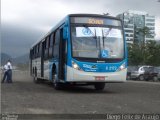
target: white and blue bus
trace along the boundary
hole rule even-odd
[[[105,86],[105,83],[117,83],[126,81],[127,65],[127,51],[126,44],[122,22],[120,19],[114,17],[102,15],[88,14],[71,14],[66,16],[63,20],[52,29],[39,41],[32,46],[30,50],[30,69],[31,75],[36,83],[41,79],[43,79],[51,81],[56,89],[60,88],[62,84],[85,85],[94,85],[96,90],[103,90]]]

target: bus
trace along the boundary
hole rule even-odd
[[[96,90],[103,90],[105,87],[105,83],[121,83],[126,81],[127,65],[127,50],[122,21],[118,18],[104,15],[90,14],[69,14],[60,22],[54,27],[40,40],[31,46],[30,51],[30,72],[33,79],[36,84],[41,80],[48,80],[52,82],[55,89],[60,89],[62,86],[62,84],[79,85],[93,85]]]

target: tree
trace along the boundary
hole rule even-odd
[[[143,64],[142,50],[140,49],[139,45],[135,44],[134,44],[128,47],[128,59],[129,65],[138,65]]]
[[[156,44],[156,42],[151,40],[151,41],[146,42],[146,43],[143,47],[143,48],[137,44],[136,44],[129,46],[128,51],[128,55],[129,65],[145,65],[160,66],[160,45],[158,44]]]
[[[142,59],[142,63],[140,64],[145,64],[146,62],[147,57],[146,59],[147,56],[146,45],[147,40],[146,42],[145,40],[145,36],[147,36],[151,35],[150,29],[149,28],[145,26],[146,27],[140,28],[138,29],[138,33],[141,37],[139,46],[140,48],[141,55]]]
[[[146,54],[146,58],[145,63],[151,65],[156,66],[160,66],[160,45],[156,44],[156,41],[148,41],[146,44],[146,52],[147,50]]]

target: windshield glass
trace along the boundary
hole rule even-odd
[[[122,31],[120,28],[104,27],[82,27],[76,26],[78,27],[72,27],[72,51],[73,57],[90,58],[96,58],[111,59],[109,58],[122,59],[124,56],[124,42],[123,38]]]

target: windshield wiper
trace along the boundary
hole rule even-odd
[[[106,36],[104,36],[104,32],[102,28],[102,35],[103,45],[103,49],[105,47],[104,42],[104,38],[107,37],[112,29],[113,28],[109,28],[109,30],[107,32]]]
[[[109,30],[107,32],[106,37],[107,37],[112,29],[113,28],[109,28]],[[102,30],[103,36],[104,37],[105,37],[103,32]]]

